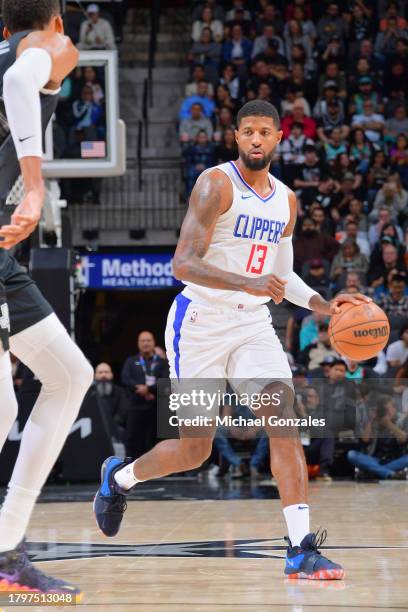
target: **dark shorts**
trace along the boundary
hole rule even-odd
[[[5,300],[7,304],[10,318],[10,335],[12,336],[37,323],[52,313],[53,309],[47,301],[42,295],[35,283],[18,263],[15,258],[7,253],[8,252],[0,249],[0,288],[3,284],[3,301],[5,291]]]

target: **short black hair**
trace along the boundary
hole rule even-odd
[[[339,358],[335,358],[331,364],[330,363],[330,368],[340,365],[345,367],[345,369],[347,369],[347,365],[345,361],[344,360]]]
[[[271,117],[275,125],[276,129],[280,130],[280,120],[278,112],[275,106],[268,102],[264,100],[260,100],[256,99],[248,102],[242,106],[237,115],[237,124],[238,128],[243,118],[247,117],[256,116]]]
[[[53,16],[59,15],[61,11],[60,0],[2,0],[2,15],[4,24],[12,34],[19,31],[37,29],[43,29],[49,23]]]

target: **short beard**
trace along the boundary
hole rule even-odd
[[[263,158],[255,159],[257,158],[252,158],[248,155],[247,155],[238,147],[239,156],[240,158],[248,169],[254,171],[259,171],[264,169],[270,166],[272,160],[273,154],[273,150],[268,154],[264,154]]]

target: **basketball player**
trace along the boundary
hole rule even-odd
[[[263,391],[271,393],[278,388],[286,415],[294,400],[291,373],[285,353],[271,324],[270,312],[265,304],[271,299],[278,305],[284,298],[298,305],[326,315],[338,312],[340,303],[370,301],[366,296],[344,294],[328,302],[303,282],[293,271],[292,237],[296,219],[297,203],[294,193],[268,172],[275,147],[283,137],[276,108],[266,101],[255,100],[244,105],[238,113],[236,137],[240,159],[207,170],[199,177],[193,190],[174,258],[174,274],[187,285],[170,308],[166,332],[166,347],[173,379],[228,379],[232,381],[261,381]],[[318,579],[340,579],[345,575],[342,567],[323,556],[318,549],[326,535],[309,532],[308,481],[304,454],[297,432],[273,438],[269,427],[272,472],[277,481],[289,535],[285,573],[292,577]],[[201,437],[183,436],[178,440],[164,440],[135,461],[110,457],[103,464],[101,486],[95,497],[94,509],[99,527],[106,536],[113,536],[118,532],[126,504],[126,495],[137,483],[198,467],[210,454],[212,446],[211,435]],[[272,403],[266,409],[265,414],[279,414]]]
[[[30,563],[24,547],[24,537],[34,505],[42,487],[60,452],[92,380],[92,369],[32,280],[18,264],[8,250],[29,236],[39,222],[44,199],[44,184],[41,171],[42,141],[45,129],[56,108],[61,82],[77,64],[78,52],[64,33],[58,0],[4,0],[2,4],[5,42],[0,43],[0,92],[3,97],[6,114],[0,114],[0,214],[7,218],[4,205],[9,192],[21,172],[24,182],[25,196],[8,221],[0,229],[0,281],[3,288],[0,319],[2,346],[0,361],[0,451],[17,416],[17,402],[13,391],[7,334],[10,330],[10,348],[17,358],[27,365],[42,383],[42,390],[24,429],[18,456],[0,515],[0,590],[36,590],[42,592],[63,592],[79,595],[78,589],[62,581],[46,576]]]

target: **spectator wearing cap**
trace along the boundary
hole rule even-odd
[[[344,105],[342,101],[338,96],[338,89],[337,85],[335,81],[325,81],[323,89],[322,96],[318,98],[313,108],[313,115],[315,119],[320,119],[328,113],[328,105],[336,101],[342,112],[344,118]]]
[[[328,288],[329,286],[330,280],[327,274],[324,266],[323,259],[319,258],[315,258],[309,261],[309,270],[307,274],[304,278],[305,282],[311,287],[317,291]]]
[[[331,261],[339,250],[339,244],[332,236],[324,234],[318,234],[315,222],[309,217],[303,217],[301,223],[301,228],[299,237],[294,242],[294,251],[295,269],[300,273],[304,263],[317,258],[323,258]]]
[[[271,24],[266,24],[263,29],[262,34],[261,34],[255,38],[252,50],[251,56],[253,60],[260,55],[265,53],[269,45],[273,43],[277,50],[279,54],[284,55],[284,47],[282,39],[276,35],[274,26]]]
[[[383,110],[381,99],[378,93],[373,90],[373,80],[371,76],[363,76],[358,79],[357,84],[358,90],[352,97],[348,112],[352,115],[356,114],[359,115],[363,114],[364,106],[364,101],[368,100],[372,101],[374,112],[382,112]]]
[[[325,14],[318,22],[317,26],[318,50],[324,50],[334,38],[332,37],[338,37],[339,40],[343,39],[346,33],[346,25],[339,13],[339,8],[336,2],[330,2],[327,6]]]
[[[375,112],[373,102],[368,99],[363,101],[363,113],[353,115],[352,120],[352,127],[358,126],[363,128],[368,139],[373,143],[379,143],[381,140],[385,122],[383,115]]]
[[[320,75],[318,83],[318,96],[322,98],[327,82],[334,83],[337,89],[335,94],[344,100],[347,96],[347,83],[346,78],[344,72],[340,70],[338,63],[334,61],[329,61],[326,65],[324,73]]]
[[[302,131],[305,137],[315,140],[316,134],[316,121],[310,117],[305,116],[303,104],[300,100],[296,100],[293,105],[292,113],[283,118],[281,124],[281,128],[283,132],[284,138],[288,138],[291,130],[292,124],[296,122],[302,125]]]
[[[213,135],[213,127],[211,121],[203,115],[203,110],[200,103],[194,103],[191,107],[191,117],[181,120],[179,132],[180,134],[180,140],[183,144],[193,142],[200,131],[205,131],[210,141]]]
[[[116,47],[113,30],[109,21],[100,17],[100,10],[98,4],[90,3],[87,8],[87,15],[88,19],[81,24],[78,48],[83,50],[102,49],[112,50],[117,48]]]

